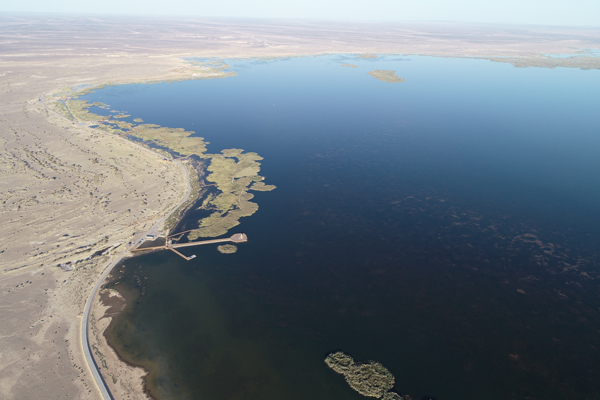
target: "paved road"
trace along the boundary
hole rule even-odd
[[[138,243],[133,243],[114,260],[108,265],[103,273],[96,283],[86,303],[83,317],[81,325],[81,336],[83,351],[87,362],[97,384],[100,392],[104,400],[114,400],[104,380],[101,375],[100,370],[93,357],[92,351],[89,344],[88,333],[89,316],[92,302],[100,286],[110,272],[122,259],[128,251],[135,247]],[[169,217],[171,213],[178,209],[189,197],[191,193],[191,187],[189,181],[189,176],[187,168],[177,160],[176,162],[184,169],[186,173],[187,193],[186,197],[168,214],[163,218],[141,237],[144,237],[151,232],[157,232],[158,227]]]
[[[84,313],[80,328],[82,349],[88,365],[97,384],[100,394],[104,400],[114,400],[100,372],[100,370],[93,357],[88,338],[88,332],[89,316],[92,302],[100,286],[112,269],[122,260],[126,253],[136,245],[135,242],[124,251],[106,267],[103,273],[96,283],[86,302]],[[187,195],[171,212],[161,219],[149,230],[142,236],[143,238],[148,234],[158,232],[158,227],[176,210],[187,201],[191,193],[188,169],[179,160],[172,160],[185,170],[187,187]],[[43,100],[46,94],[45,92],[40,99],[45,108],[72,123],[72,121],[48,107]],[[160,157],[164,158],[163,156],[133,142],[128,141],[143,150],[152,152]]]

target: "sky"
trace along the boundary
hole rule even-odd
[[[209,0],[51,0],[0,0],[0,12],[72,13],[87,14],[110,14],[166,16],[256,18],[324,19],[328,20],[393,22],[410,21],[445,21],[470,22],[600,27],[600,0]]]

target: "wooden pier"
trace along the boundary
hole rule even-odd
[[[167,237],[165,246],[160,246],[141,248],[137,248],[130,251],[133,252],[137,252],[155,250],[170,250],[185,259],[190,260],[196,257],[195,255],[188,257],[176,250],[176,248],[188,247],[209,244],[222,243],[229,242],[238,243],[242,243],[247,241],[247,235],[243,233],[239,233],[235,234],[228,238],[207,240],[194,242],[182,243],[181,244],[177,243],[173,244],[171,238],[175,236],[181,237],[186,231]]]

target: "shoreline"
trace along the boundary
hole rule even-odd
[[[97,294],[96,300],[92,305],[92,312],[88,329],[91,339],[91,345],[97,358],[101,359],[102,367],[102,372],[113,399],[127,398],[136,399],[154,400],[148,393],[145,379],[150,372],[148,368],[130,363],[123,359],[119,354],[109,343],[106,333],[116,317],[127,307],[127,296],[117,290],[102,288]],[[107,278],[101,280],[105,282]]]
[[[90,366],[94,366],[98,375],[94,374],[98,386],[102,395],[105,400],[117,399],[122,397],[115,397],[112,393],[121,393],[131,399],[155,400],[148,391],[146,378],[153,371],[143,366],[134,364],[124,360],[116,349],[110,344],[106,335],[114,320],[127,306],[126,295],[115,289],[108,289],[109,293],[114,290],[123,301],[122,307],[116,311],[112,311],[111,315],[106,314],[111,309],[102,302],[102,295],[107,289],[103,288],[111,277],[111,272],[126,259],[135,257],[129,250],[138,246],[135,242],[129,249],[125,250],[118,259],[110,263],[104,273],[98,280],[86,304],[86,317],[82,322],[82,338],[85,337],[84,352],[94,358]],[[175,218],[175,227],[187,212],[201,197],[203,192],[197,192],[192,200],[186,205],[192,193],[187,167],[181,164],[187,174],[188,180],[188,195],[171,213],[167,215],[144,235],[154,230],[161,224],[165,222],[183,206],[185,206]],[[97,357],[102,358],[104,375],[97,366]],[[107,318],[108,322],[101,327],[97,327],[98,321]],[[94,333],[92,337],[93,343],[86,340],[90,335],[90,330]],[[95,313],[102,314],[100,318],[96,317]],[[112,381],[108,380],[105,375],[110,376]],[[97,353],[95,358],[92,353]],[[93,346],[95,352],[91,352]]]
[[[130,249],[139,247],[145,240],[138,242],[132,244],[115,260],[110,263],[96,283],[87,301],[81,328],[83,350],[102,397],[106,400],[115,398],[112,393],[124,391],[127,396],[134,396],[134,398],[155,399],[150,394],[147,377],[153,373],[153,369],[126,361],[115,347],[110,345],[107,334],[115,317],[127,307],[126,302],[120,311],[113,314],[109,319],[109,323],[98,329],[96,325],[98,320],[91,311],[101,312],[100,306],[103,289],[113,270],[117,267],[126,256],[132,257]],[[183,155],[166,144],[158,149],[167,152],[172,161],[180,165],[186,171],[187,196],[169,213],[164,216],[154,227],[141,235],[145,239],[150,233],[157,234],[161,231],[173,229],[178,226],[190,209],[200,201],[204,201],[203,196],[206,192],[205,187],[219,184],[200,184],[207,176],[207,170],[218,176],[220,168],[210,168],[212,164],[202,159],[216,157],[223,160],[223,155],[213,155],[203,152],[184,155],[187,157],[191,155],[200,157],[200,160],[187,159],[185,165],[177,159]],[[242,150],[231,149],[222,151],[226,157],[238,156],[240,164],[244,158],[261,160],[263,158],[253,153],[242,154]],[[162,153],[157,153],[148,145],[155,144],[152,139],[140,143],[135,140],[124,137],[123,138],[161,157]],[[64,106],[69,116],[54,112],[66,119],[73,118],[75,124],[80,120],[66,104]],[[248,188],[252,190],[273,190],[262,183],[256,188]],[[99,84],[85,89],[84,93],[107,85]],[[90,331],[94,331],[93,343],[89,341]],[[72,92],[76,99],[82,95],[77,92]],[[259,167],[251,171],[252,175],[258,173]],[[82,109],[86,110],[90,105],[87,101]],[[93,127],[94,130],[103,131],[100,127]],[[99,358],[104,367],[98,367]],[[189,80],[203,79],[195,77]],[[226,73],[223,77],[232,76]],[[190,175],[194,175],[194,179],[190,179]],[[104,314],[100,319],[108,317]],[[120,297],[125,297],[122,292]],[[140,368],[145,373],[140,373]],[[108,377],[112,377],[112,382]]]
[[[147,378],[154,372],[151,366],[136,364],[125,360],[115,348],[110,343],[107,333],[112,326],[116,318],[127,309],[133,299],[128,299],[127,293],[122,292],[117,288],[105,288],[114,278],[113,273],[108,273],[99,280],[100,288],[93,295],[94,299],[91,303],[91,313],[87,331],[91,334],[96,353],[100,353],[105,364],[100,372],[111,394],[115,393],[122,394],[118,396],[106,397],[112,399],[128,398],[138,400],[158,400],[152,396],[149,388]],[[122,303],[117,307],[105,304],[101,296],[122,298]],[[114,272],[118,266],[124,267],[122,263],[126,260],[125,256],[106,271]],[[199,197],[188,205],[187,209],[202,200],[202,192]],[[177,224],[185,216],[184,210],[178,219]],[[151,251],[138,254],[140,256],[153,252]],[[138,257],[129,253],[129,258]],[[98,327],[101,320],[107,321]],[[105,379],[107,374],[110,379]]]
[[[101,397],[106,400],[113,399],[112,393],[115,389],[101,372],[102,368],[98,366],[96,358],[101,356],[112,358],[111,363],[126,376],[128,387],[134,386],[143,388],[142,392],[133,390],[126,393],[137,398],[144,392],[145,397],[139,398],[151,398],[148,393],[145,378],[150,371],[141,374],[137,371],[142,367],[134,365],[123,360],[115,349],[110,346],[107,340],[98,340],[92,345],[89,340],[89,333],[92,326],[90,322],[90,311],[98,307],[99,288],[118,264],[124,259],[132,256],[129,250],[138,246],[138,241],[132,240],[130,245],[121,252],[115,260],[111,259],[96,282],[85,304],[83,316],[80,327],[80,336],[82,352],[86,359],[88,368],[93,377]],[[46,103],[48,93],[56,93],[67,94],[76,98],[89,92],[113,85],[124,85],[140,83],[149,84],[173,81],[211,79],[236,75],[228,71],[221,75],[215,76],[211,70],[208,76],[199,75],[197,70],[193,68],[184,69],[188,74],[180,74],[181,68],[175,76],[159,76],[141,81],[134,79],[129,79],[107,83],[92,83],[78,91],[71,87],[65,87],[49,91],[42,94],[39,101],[47,111],[64,121],[80,125],[101,135],[107,135],[120,141],[124,141],[159,158],[164,158],[163,154],[142,143],[91,126],[75,116],[63,100],[59,100],[69,115],[64,115]],[[207,164],[200,162],[202,169],[198,169],[188,163],[184,164],[170,155],[172,162],[179,165],[185,171],[187,191],[185,198],[165,215],[148,230],[135,236],[141,237],[142,244],[148,234],[157,233],[165,228],[164,224],[175,214],[172,228],[176,226],[192,205],[196,203],[203,193],[202,188],[199,184],[200,179],[205,176]],[[189,168],[193,171],[197,178],[191,183]],[[101,332],[103,337],[110,323]],[[157,150],[169,152],[173,149]],[[194,195],[189,199],[194,188]],[[97,353],[95,358],[92,353]],[[182,59],[184,63],[188,62]]]
[[[97,308],[99,303],[95,296],[99,294],[98,290],[101,284],[105,281],[112,271],[124,258],[128,258],[128,254],[131,249],[137,247],[137,243],[133,243],[122,252],[114,261],[112,259],[94,286],[86,303],[84,313],[81,324],[81,342],[83,353],[87,361],[88,367],[92,373],[98,389],[102,397],[106,400],[114,399],[112,394],[116,390],[110,390],[106,377],[101,374],[97,359],[93,356],[94,350],[98,358],[103,352],[97,347],[101,347],[104,351],[106,356],[114,358],[116,356],[120,361],[126,365],[122,373],[127,377],[128,385],[132,390],[127,394],[134,395],[138,393],[132,388],[136,383],[136,377],[142,380],[143,393],[146,393],[146,382],[144,378],[150,371],[140,374],[138,371],[140,367],[125,362],[118,354],[115,349],[110,346],[107,341],[97,340],[93,349],[89,339],[89,333],[92,327],[90,320],[90,312],[92,308]],[[172,160],[184,170],[186,177],[187,192],[185,198],[170,212],[161,219],[153,226],[149,230],[142,234],[142,244],[147,235],[154,231],[158,231],[168,218],[187,202],[192,192],[188,168],[177,160]],[[124,139],[141,149],[151,152],[160,157],[161,155],[148,148],[128,139]],[[44,101],[46,92],[40,99],[45,108],[66,119],[68,118],[51,109]],[[110,322],[100,333],[104,336],[104,332],[110,326]],[[104,369],[107,369],[107,363],[103,362]],[[94,130],[101,131],[100,129],[94,128],[88,128]],[[72,112],[67,108],[71,116],[73,116]],[[113,374],[113,382],[116,383],[115,379]],[[193,200],[190,204],[194,204]]]
[[[87,300],[81,325],[81,342],[83,353],[101,396],[105,400],[114,399],[113,393],[118,393],[124,390],[127,395],[142,399],[153,399],[148,390],[146,378],[152,371],[144,367],[127,362],[120,355],[117,350],[110,345],[106,337],[106,332],[110,327],[113,317],[105,326],[99,329],[95,326],[98,321],[94,316],[93,310],[101,312],[100,303],[101,285],[104,285],[114,268],[118,266],[124,259],[132,257],[130,250],[137,247],[144,242],[147,235],[176,227],[186,213],[201,197],[204,193],[200,181],[206,174],[207,165],[203,162],[199,162],[198,169],[186,162],[185,165],[171,154],[174,150],[166,147],[157,149],[162,152],[166,151],[171,157],[171,161],[179,165],[184,171],[186,176],[187,192],[186,197],[169,212],[147,231],[141,234],[142,242],[133,241],[115,260],[111,260],[98,279]],[[79,91],[68,88],[63,88],[53,91],[60,93],[68,93],[76,98],[89,92],[113,85],[124,85],[140,83],[149,84],[174,81],[210,79],[226,77],[236,75],[228,71],[219,77],[213,75],[206,77],[195,73],[191,76],[177,76],[177,79],[168,79],[156,78],[142,82],[136,81],[122,81],[118,83],[99,83],[91,84]],[[74,115],[64,100],[59,100],[69,115],[62,114],[47,104],[47,92],[40,97],[40,101],[47,110],[69,122],[80,125],[86,123]],[[89,129],[105,134],[115,136],[159,157],[165,156],[147,145],[103,130],[97,127],[83,125]],[[89,340],[91,330],[96,330],[105,340],[100,339],[97,335],[93,335],[94,341]],[[107,372],[108,365],[119,372],[120,378],[116,378],[117,374]],[[189,174],[192,170],[197,178],[192,181]],[[173,218],[173,226],[165,227],[166,223]],[[111,376],[113,380],[111,384],[106,375]],[[98,365],[100,359],[102,367]],[[119,382],[121,387],[115,386]],[[145,372],[140,373],[140,369]]]

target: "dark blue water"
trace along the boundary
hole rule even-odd
[[[599,203],[600,72],[569,69],[519,69],[482,60],[390,56],[374,60],[331,56],[269,61],[230,60],[238,76],[225,79],[108,87],[84,97],[90,102],[101,101],[146,122],[192,130],[210,142],[209,152],[238,147],[264,156],[261,172],[277,190],[255,195],[261,209],[238,227],[251,238],[235,255],[223,255],[210,248],[195,250],[198,257],[190,263],[168,253],[130,259],[115,286],[135,297],[144,292],[115,322],[108,337],[125,359],[154,369],[148,384],[153,395],[166,398],[241,399],[302,399],[361,398],[322,362],[328,352],[341,349],[358,360],[377,359],[396,376],[395,391],[417,398],[428,395],[443,399],[600,399]],[[372,69],[393,70],[407,82],[391,84],[366,75]],[[359,68],[341,67],[342,63],[357,64]]]

